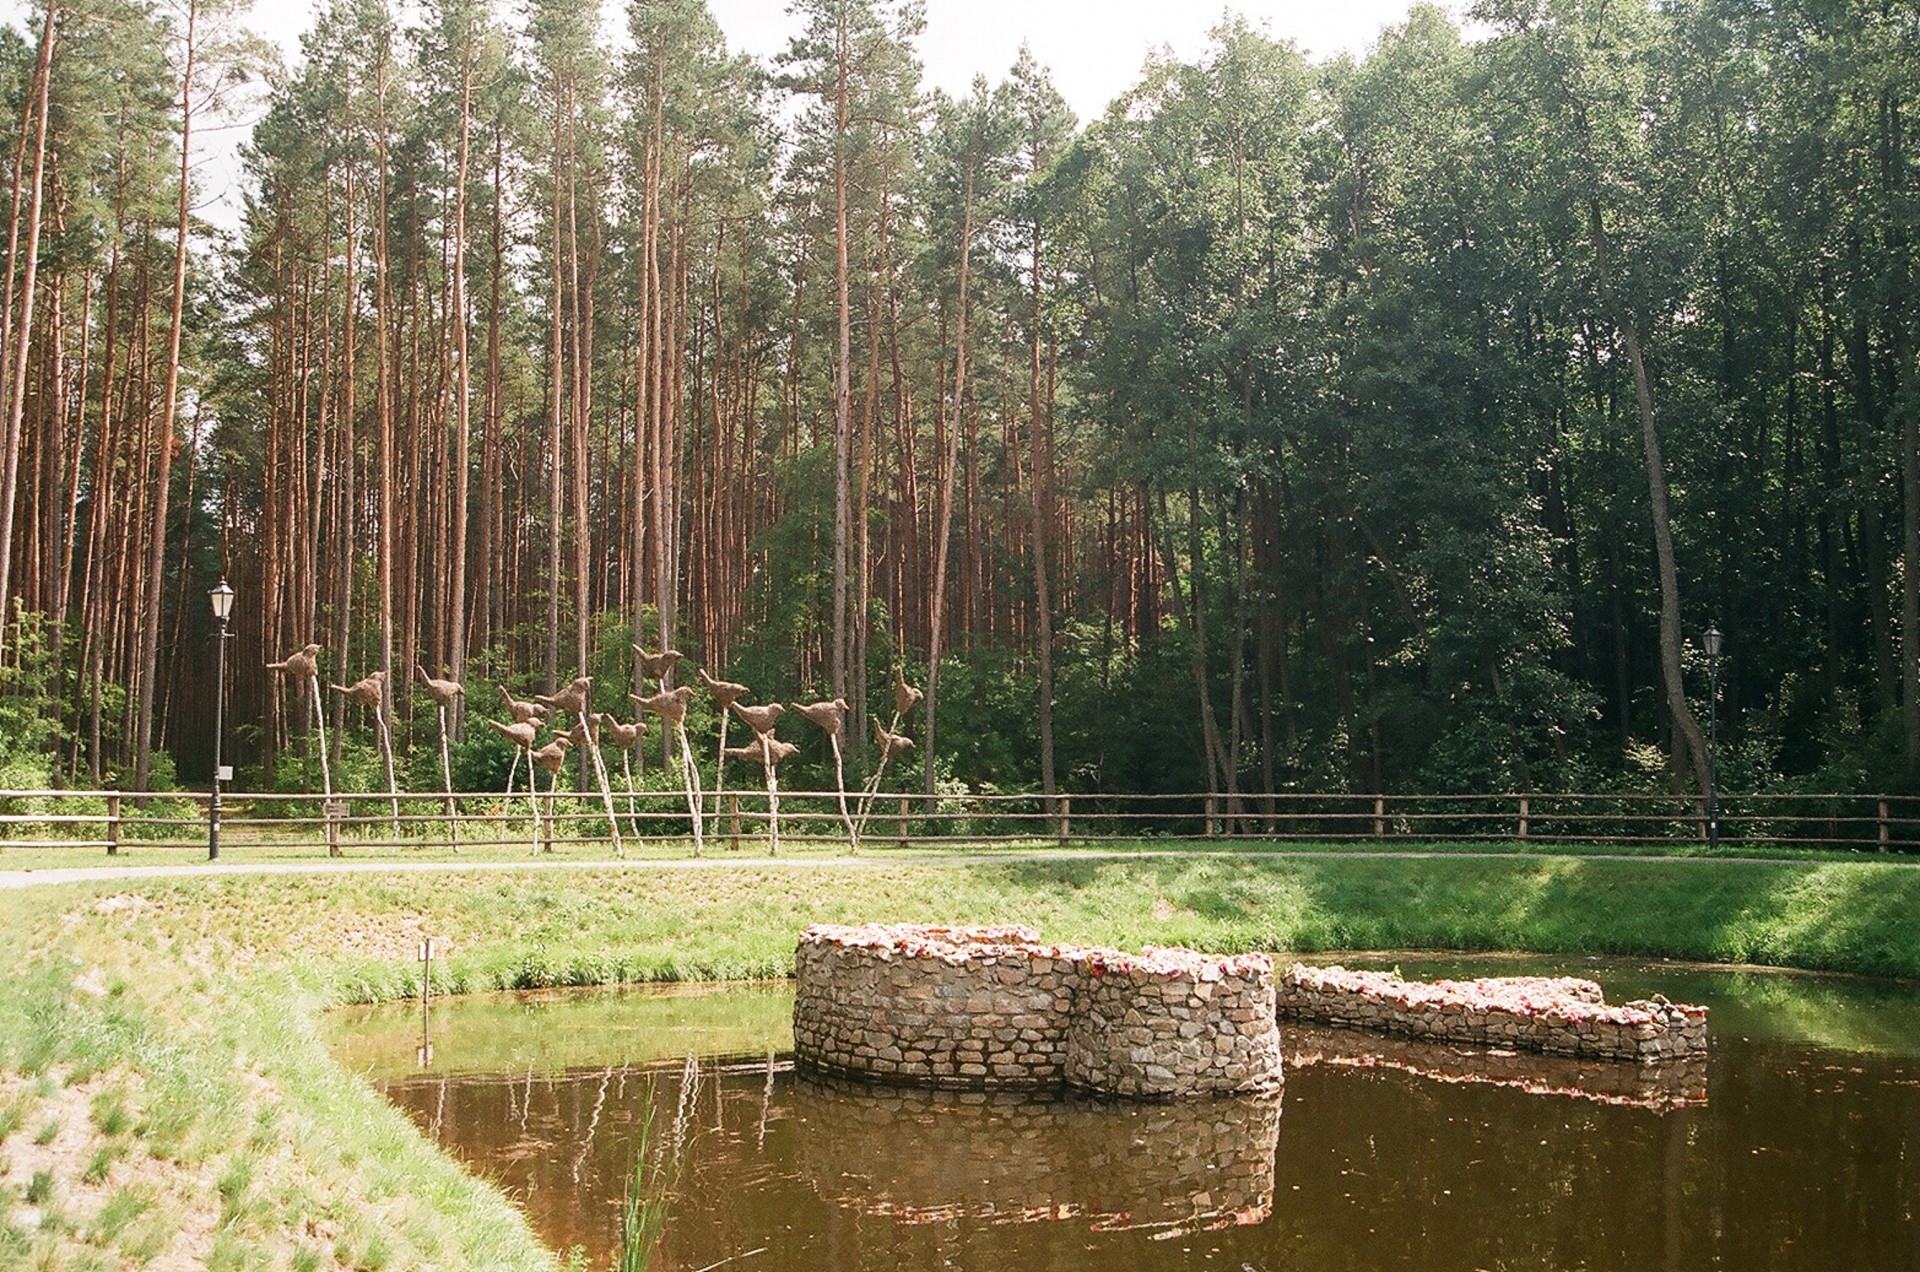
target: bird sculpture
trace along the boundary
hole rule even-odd
[[[896,673],[894,689],[895,711],[895,729],[916,704],[921,701],[924,695],[922,690],[908,683],[905,678],[903,668],[896,667]]]
[[[692,695],[691,687],[681,686],[671,690],[666,690],[647,697],[630,694],[630,699],[643,709],[660,715],[678,727],[683,724],[688,704]]]
[[[280,661],[265,664],[267,669],[281,671],[288,679],[308,685],[309,731],[318,735],[324,794],[323,813],[327,824],[330,856],[340,856],[334,824],[334,807],[324,706],[320,699],[317,658],[322,646],[316,643],[311,643]],[[317,729],[313,727],[317,715]]]
[[[667,649],[657,653],[650,653],[642,646],[635,643],[632,647],[647,675],[664,684],[666,677],[671,674],[677,664],[684,657],[678,650]]]
[[[716,766],[716,793],[725,791],[725,764],[728,750],[727,743],[729,708],[750,691],[746,685],[713,677],[702,667],[696,672],[715,702],[719,712],[719,723]],[[733,803],[735,814],[735,837],[737,840],[737,798]],[[716,820],[718,815],[718,802],[716,802]]]
[[[704,797],[701,792],[699,771],[691,752],[685,728],[685,716],[693,689],[684,685],[646,697],[630,694],[630,698],[642,709],[659,715],[672,724],[678,743],[683,788],[687,800],[696,856],[702,853],[704,841]]]
[[[435,702],[438,710],[439,736],[443,775],[444,810],[446,821],[448,845],[457,850],[458,838],[457,813],[452,791],[451,770],[448,737],[448,712],[464,695],[464,686],[457,681],[430,676],[424,668],[416,663],[417,678]]]
[[[591,676],[580,676],[563,689],[551,695],[535,694],[535,701],[555,711],[578,715],[586,710],[591,684]]]
[[[536,702],[515,699],[504,686],[496,686],[499,696],[515,722],[545,721],[551,712],[548,707]]]
[[[768,801],[769,848],[770,854],[777,855],[779,846],[779,804],[776,768],[780,762],[798,753],[799,747],[773,737],[771,732],[757,732],[754,742],[746,746],[726,749],[726,754],[738,759],[760,762],[764,770]]]
[[[871,721],[872,732],[880,749],[880,758],[862,793],[860,801],[860,814],[857,820],[855,839],[862,833],[872,810],[872,805],[889,761],[906,753],[913,745],[912,740],[904,734],[888,730],[876,718]]]
[[[489,718],[483,722],[517,748],[529,751],[533,750],[537,734],[537,724],[532,721],[517,721],[505,724]]]
[[[845,716],[849,709],[848,703],[841,697],[809,704],[792,704],[794,710],[834,737],[838,737],[842,731]]]
[[[743,684],[714,678],[703,669],[697,669],[697,675],[723,712],[739,699],[748,693],[748,687]]]
[[[631,751],[647,731],[644,722],[637,720],[631,723],[623,723],[609,713],[595,713],[593,717],[598,734],[617,750]]]
[[[430,696],[442,710],[453,707],[456,700],[464,696],[464,687],[459,682],[430,676],[423,667],[416,664],[417,679],[427,690]]]
[[[505,797],[509,802],[523,751],[532,756],[539,726],[536,720],[516,720],[507,724],[488,718],[484,722],[516,748],[506,787]],[[533,773],[534,763],[529,760],[528,799],[532,810],[533,838],[536,848],[541,841],[539,805],[536,780]]]
[[[384,711],[387,674],[385,669],[371,673],[351,685],[345,686],[334,684],[329,687],[341,694],[350,702],[373,710],[385,768],[389,783],[392,819],[391,825],[395,839],[399,832],[399,812],[395,766],[390,737]]]
[[[378,708],[383,704],[386,671],[374,671],[348,687],[332,683],[329,687],[358,706]]]
[[[571,739],[565,735],[558,735],[543,746],[531,751],[531,758],[535,765],[556,776],[564,768],[568,751],[572,745]]]
[[[837,805],[849,836],[849,852],[858,852],[857,829],[848,807],[845,790],[843,753],[840,742],[849,705],[842,697],[808,704],[795,704],[793,709],[827,733],[835,764]]]
[[[881,747],[883,759],[896,758],[912,748],[913,742],[911,738],[903,734],[889,731],[874,720],[873,730],[876,741]]]
[[[311,643],[280,661],[265,664],[267,669],[281,671],[290,679],[301,681],[317,678],[317,655],[323,647],[316,643]]]
[[[557,789],[559,773],[565,767],[567,753],[572,744],[569,737],[563,734],[554,737],[545,745],[529,752],[533,764],[549,772],[551,777],[547,800],[547,836],[544,841],[547,851],[552,851],[552,829],[554,821],[554,796]],[[535,838],[537,846],[542,841],[536,822]]]
[[[638,838],[640,833],[635,806],[635,788],[631,758],[647,729],[643,720],[636,720],[631,723],[621,722],[610,713],[595,713],[592,718],[597,735],[619,752],[625,778],[629,819],[634,835]]]
[[[750,706],[735,702],[731,708],[733,712],[753,729],[756,734],[767,734],[773,730],[777,721],[784,712],[785,708],[777,702],[756,706]]]

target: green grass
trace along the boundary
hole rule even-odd
[[[1621,860],[1523,854],[1366,857],[1343,853],[1194,853],[1023,858],[999,853],[917,860],[883,856],[866,866],[742,863],[695,871],[613,866],[458,874],[391,871],[125,880],[0,891],[0,1083],[0,1159],[48,1123],[34,1101],[73,1091],[88,1143],[69,1180],[97,1161],[113,1213],[76,1214],[57,1236],[75,1265],[100,1255],[154,1258],[197,1203],[215,1241],[208,1261],[222,1266],[315,1266],[322,1256],[360,1267],[556,1268],[499,1191],[463,1173],[327,1051],[318,1017],[336,1004],[387,1001],[418,991],[417,942],[429,934],[449,944],[433,975],[440,991],[786,975],[799,929],[820,921],[1028,921],[1051,939],[1125,946],[1172,942],[1219,950],[1435,949],[1631,954],[1920,978],[1920,870],[1876,861]],[[113,1191],[121,1170],[139,1166],[154,1187]]]

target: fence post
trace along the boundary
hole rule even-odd
[[[121,840],[121,798],[118,793],[108,795],[107,802],[106,846],[107,856],[119,856]]]
[[[728,795],[729,839],[728,846],[730,850],[739,850],[741,836],[739,795],[736,793]]]
[[[1215,793],[1209,792],[1206,797],[1205,806],[1205,837],[1209,839],[1217,838],[1218,832],[1218,798]]]
[[[1373,822],[1373,834],[1375,838],[1383,837],[1385,833],[1385,819],[1384,815],[1385,803],[1383,795],[1376,795],[1374,799]]]
[[[1518,838],[1523,842],[1528,840],[1530,827],[1530,801],[1528,796],[1522,795],[1519,800],[1519,817]]]
[[[1886,852],[1890,841],[1889,802],[1885,796],[1881,796],[1878,801],[1878,851]]]
[[[909,843],[909,824],[908,820],[909,806],[909,799],[903,795],[898,801],[897,824],[896,828],[897,846],[903,848],[907,847]]]
[[[1064,846],[1070,839],[1070,795],[1060,795],[1056,797],[1058,818],[1058,842]]]

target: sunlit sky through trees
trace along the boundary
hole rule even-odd
[[[1384,26],[1404,20],[1411,0],[1348,0],[1340,4],[1287,0],[1250,0],[1229,6],[1161,0],[927,0],[927,27],[918,44],[928,86],[963,95],[977,74],[995,83],[1011,68],[1023,41],[1052,73],[1056,87],[1084,122],[1137,82],[1147,56],[1169,46],[1177,57],[1195,57],[1204,46],[1207,34],[1230,9],[1294,42],[1315,61],[1345,52],[1363,54]],[[196,143],[204,215],[218,224],[237,225],[241,205],[237,155],[251,119],[241,118],[237,127],[202,134]],[[764,61],[780,53],[798,28],[785,0],[708,0],[731,46]],[[301,36],[311,25],[317,6],[292,0],[257,0],[245,24],[280,47],[290,62],[298,57]],[[622,0],[604,0],[610,39],[623,31]],[[17,27],[24,21],[25,5],[18,0],[0,0],[0,15]],[[1441,4],[1458,15],[1461,4]]]

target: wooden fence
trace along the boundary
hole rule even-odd
[[[1703,802],[1689,796],[1540,793],[1453,796],[1298,793],[1222,794],[940,794],[885,792],[866,800],[847,795],[856,820],[866,817],[863,842],[876,846],[1183,840],[1343,843],[1374,845],[1456,842],[1637,847],[1703,842],[1709,831]],[[300,850],[326,843],[340,852],[487,843],[537,848],[601,844],[608,839],[608,819],[599,793],[560,791],[551,802],[542,794],[539,837],[525,794],[455,793],[451,818],[442,793],[353,793],[336,797],[329,808],[316,796],[226,793],[221,824],[222,848]],[[202,792],[0,791],[0,854],[48,848],[93,848],[112,856],[127,848],[206,848],[210,797]],[[1920,852],[1920,797],[1833,793],[1726,796],[1719,813],[1722,846],[1797,847],[1904,853]],[[769,830],[768,795],[762,788],[707,792],[705,834],[723,847],[758,846]],[[647,841],[692,841],[684,795],[675,790],[614,794],[622,835]],[[835,791],[781,791],[778,812],[784,840],[845,843],[846,834]]]

